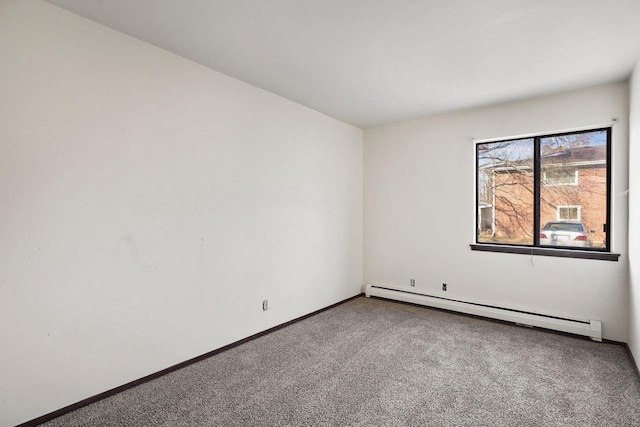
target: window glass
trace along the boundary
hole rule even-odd
[[[477,178],[477,243],[543,246],[588,249],[609,250],[608,234],[609,174],[607,163],[611,128],[504,141],[482,143],[476,144]]]
[[[579,221],[584,225],[585,231],[584,240],[572,241],[567,239],[583,239],[583,236],[559,235],[554,239],[545,239],[541,236],[541,245],[559,246],[563,245],[605,248],[606,241],[605,225],[607,221],[607,130],[594,131],[540,138],[540,158],[541,168],[545,175],[540,186],[540,222],[542,226],[549,221],[563,220],[570,221]],[[550,173],[555,179],[549,180]]]
[[[478,242],[488,243],[533,244],[534,235],[533,230],[534,190],[534,155],[532,138],[494,143],[481,144],[477,145],[478,167],[478,211],[480,228],[478,236]]]

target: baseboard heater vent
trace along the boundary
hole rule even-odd
[[[595,341],[602,341],[602,333],[601,322],[596,320],[582,320],[570,319],[527,312],[461,301],[423,294],[415,290],[392,286],[371,284],[366,284],[365,295],[369,297],[373,296],[454,311],[526,325],[565,332],[589,337]]]

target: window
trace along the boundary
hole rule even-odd
[[[554,168],[547,168],[547,170],[543,171],[543,179],[544,185],[549,186],[572,185],[578,185],[578,169],[573,167],[556,167]]]
[[[581,221],[580,212],[581,207],[579,206],[557,206],[557,221]]]
[[[611,128],[481,143],[476,144],[477,187],[476,192],[476,245],[565,249],[609,252],[610,248],[610,218],[609,214],[610,198],[610,154]]]

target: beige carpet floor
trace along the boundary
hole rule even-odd
[[[72,426],[530,426],[640,426],[640,381],[623,346],[603,343],[411,305],[361,297],[172,373],[46,423],[47,427]]]

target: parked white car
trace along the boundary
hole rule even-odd
[[[592,242],[588,231],[582,223],[570,221],[550,221],[545,224],[540,233],[540,245],[545,246],[585,247],[592,247]]]

